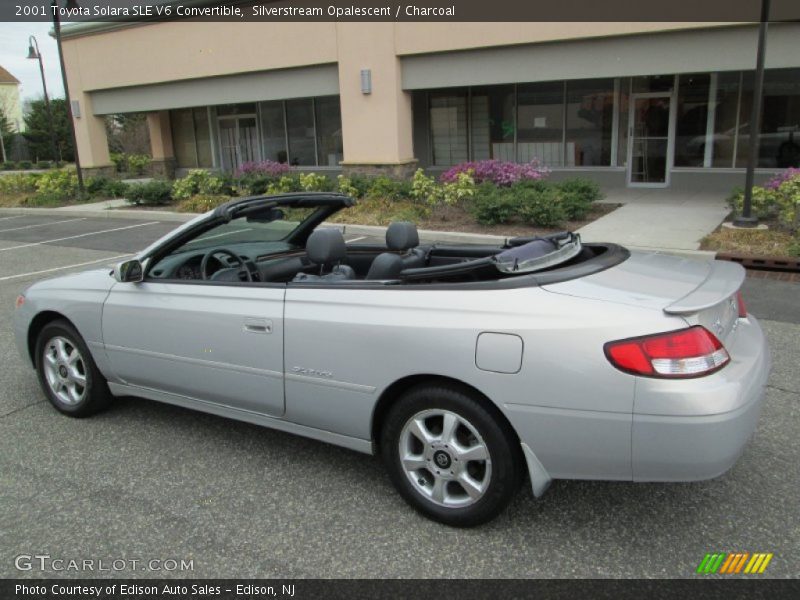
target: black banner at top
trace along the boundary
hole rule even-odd
[[[242,22],[253,21],[361,21],[526,22],[752,22],[760,20],[761,0],[542,0],[421,0],[417,2],[405,0],[78,0],[3,0],[0,4],[0,21],[12,22],[51,21],[56,13],[61,22],[132,22],[183,19]],[[770,21],[800,20],[800,0],[762,0],[771,2]]]

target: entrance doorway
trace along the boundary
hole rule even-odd
[[[666,187],[669,183],[669,173],[672,153],[674,112],[672,94],[656,92],[635,94],[631,95],[629,119],[628,158],[628,185],[634,187]]]

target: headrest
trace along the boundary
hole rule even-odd
[[[328,265],[336,263],[345,258],[346,254],[346,247],[344,239],[341,232],[337,229],[331,228],[316,229],[309,237],[306,244],[306,252],[309,259],[314,263],[320,265]]]
[[[388,227],[386,233],[386,242],[388,249],[396,251],[405,251],[419,246],[419,236],[415,225],[410,222],[393,222]]]

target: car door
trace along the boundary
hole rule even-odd
[[[285,286],[278,284],[224,284],[212,282],[163,282],[147,280],[137,283],[116,283],[106,299],[102,316],[103,338],[108,358],[115,374],[127,384],[273,416],[282,416],[284,411],[283,366],[283,310]]]

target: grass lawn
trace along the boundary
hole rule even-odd
[[[763,230],[732,229],[722,227],[705,237],[701,243],[701,249],[722,252],[736,253],[768,257],[795,257],[800,256],[800,238],[785,231],[769,229]]]

